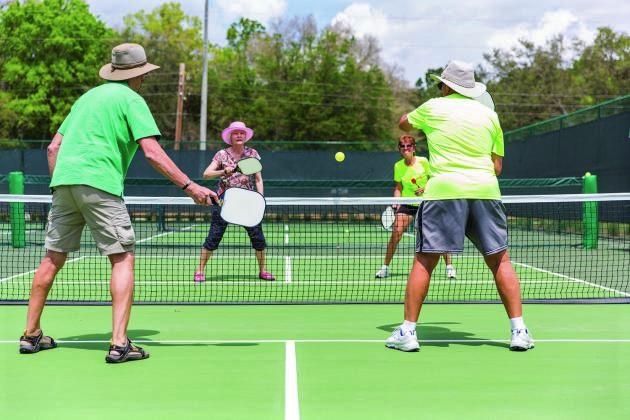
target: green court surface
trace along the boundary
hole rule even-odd
[[[5,419],[39,418],[46,419],[160,419],[185,418],[248,419],[377,419],[408,418],[621,419],[630,417],[630,305],[525,305],[525,318],[536,340],[536,349],[522,353],[508,351],[509,326],[502,307],[495,304],[425,305],[418,330],[422,346],[418,353],[404,353],[384,348],[383,341],[402,318],[402,305],[307,305],[135,306],[128,334],[152,353],[148,360],[109,366],[103,361],[110,333],[110,308],[106,306],[49,306],[43,317],[43,330],[61,342],[59,348],[32,355],[19,355],[17,339],[25,322],[25,306],[0,306],[0,411]]]

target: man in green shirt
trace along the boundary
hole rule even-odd
[[[108,82],[90,90],[77,100],[48,147],[48,159],[53,197],[45,243],[47,251],[34,276],[29,304],[25,331],[20,340],[20,353],[32,353],[56,347],[55,341],[41,331],[40,321],[47,297],[56,275],[63,266],[69,252],[78,250],[84,225],[88,225],[101,255],[107,255],[112,265],[110,288],[112,299],[112,338],[106,361],[116,363],[147,358],[150,354],[140,347],[133,345],[126,335],[133,298],[135,236],[128,213],[122,198],[124,179],[135,152],[140,147],[148,161],[155,169],[181,188],[198,204],[206,204],[218,198],[214,192],[191,181],[166,154],[157,141],[160,133],[145,101],[138,93],[145,74],[160,67],[148,63],[143,47],[137,44],[122,44],[112,49],[112,60],[100,69],[99,75]]]
[[[463,253],[464,236],[468,237],[483,255],[486,263],[494,275],[495,282],[511,324],[511,350],[527,350],[535,346],[523,320],[519,282],[508,255],[507,221],[497,180],[502,168],[502,159],[504,152],[503,135],[496,113],[476,100],[487,90],[484,84],[475,81],[473,67],[466,63],[452,60],[440,76],[432,75],[437,82],[443,97],[429,100],[413,111],[400,117],[399,127],[406,132],[416,128],[424,132],[428,142],[431,176],[428,181],[417,217],[418,228],[414,263],[408,279],[405,302],[404,322],[386,341],[387,347],[404,351],[415,351],[419,349],[416,327],[422,304],[428,292],[431,275],[442,253]]]

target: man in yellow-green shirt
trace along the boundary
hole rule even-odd
[[[429,100],[413,111],[400,117],[399,126],[404,132],[416,128],[424,132],[428,142],[431,176],[427,184],[417,218],[418,228],[414,263],[408,280],[405,302],[404,322],[386,341],[387,347],[404,351],[415,351],[419,349],[416,327],[422,304],[428,292],[431,275],[442,253],[463,253],[464,237],[468,237],[483,255],[486,263],[492,272],[511,325],[511,338],[510,349],[523,351],[534,347],[534,343],[523,320],[519,283],[508,254],[507,221],[496,176],[501,173],[504,150],[503,135],[496,112],[474,99],[482,96],[486,90],[485,85],[475,81],[473,67],[461,61],[451,61],[440,76],[430,75],[436,81],[443,97]]]

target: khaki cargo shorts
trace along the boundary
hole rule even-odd
[[[122,198],[110,194],[98,189],[84,185],[56,186],[53,193],[52,205],[48,218],[48,223],[45,242],[46,249],[65,253],[78,250],[84,226],[88,225],[101,255],[108,255],[134,251],[135,236],[128,212]]]

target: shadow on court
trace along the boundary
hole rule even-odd
[[[481,346],[489,346],[505,348],[510,348],[508,343],[492,341],[479,341],[488,339],[476,336],[472,333],[464,331],[459,331],[453,328],[446,327],[453,325],[459,325],[459,323],[453,322],[443,322],[441,323],[419,323],[417,328],[419,341],[422,346],[427,346],[448,347],[452,345]],[[390,333],[401,324],[397,323],[395,324],[388,324],[375,327],[384,331]],[[439,342],[431,341],[428,342],[424,340],[444,340]]]
[[[149,337],[160,333],[155,330],[128,330],[128,334],[132,341],[141,346],[146,344],[152,347],[195,347],[218,346],[238,347],[257,346],[259,343],[249,343],[245,342],[233,343],[205,343],[183,342],[166,342],[154,341]],[[62,337],[56,337],[56,341],[62,341],[58,346],[64,348],[72,348],[88,350],[97,350],[101,351],[107,346],[112,335],[110,331],[106,333],[99,333]]]

